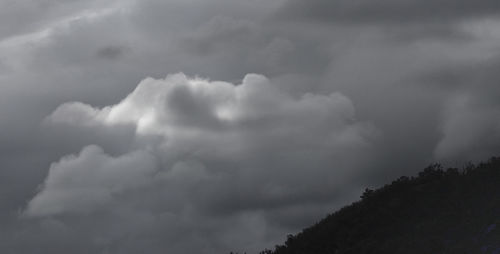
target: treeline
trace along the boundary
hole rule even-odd
[[[343,208],[296,235],[290,235],[284,244],[275,246],[274,250],[264,250],[259,254],[339,254],[390,253],[421,254],[429,253],[450,254],[479,253],[500,254],[500,158],[492,158],[486,162],[475,165],[469,165],[462,169],[454,168],[443,169],[441,165],[435,164],[426,168],[415,177],[402,177],[376,190],[366,189],[362,195],[361,200]]]

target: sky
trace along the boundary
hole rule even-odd
[[[330,213],[356,200],[366,188],[376,188],[402,175],[413,175],[434,161],[455,167],[500,155],[500,2],[492,0],[306,0],[0,0],[0,253],[41,253],[167,253],[172,254],[201,253],[257,252],[283,242],[288,234],[296,233]]]

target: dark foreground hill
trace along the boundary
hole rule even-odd
[[[469,166],[461,170],[453,168],[445,170],[439,165],[433,165],[420,172],[418,177],[403,177],[377,190],[366,190],[360,200],[328,216],[316,224],[296,235],[290,235],[284,245],[279,245],[273,250],[265,250],[260,254],[340,254],[389,253],[422,254],[431,253],[440,254],[453,253],[457,254],[470,253],[500,254],[500,158],[492,158],[488,162]]]

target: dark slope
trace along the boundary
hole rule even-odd
[[[395,253],[461,253],[500,253],[500,158],[492,158],[487,162],[461,170],[451,168],[444,171],[438,164],[428,167],[416,177],[403,177],[377,190],[366,190],[359,201],[328,216],[315,225],[294,236],[290,235],[284,245],[276,246],[275,251],[267,250],[260,253],[269,254],[334,254]]]

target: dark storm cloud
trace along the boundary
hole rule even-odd
[[[462,157],[478,160],[485,157],[489,154],[500,154],[500,146],[498,145],[500,121],[498,117],[500,106],[498,99],[500,95],[500,90],[498,84],[500,77],[497,70],[500,66],[500,58],[497,56],[490,59],[471,64],[466,63],[455,66],[449,66],[435,70],[426,75],[422,75],[421,82],[435,89],[453,93],[451,97],[446,103],[446,109],[444,113],[444,121],[441,127],[443,137],[436,148],[435,153],[439,158],[453,160]]]
[[[114,60],[118,59],[124,54],[126,50],[124,47],[118,46],[105,46],[107,47],[103,47],[97,50],[96,55],[101,58],[112,60]]]
[[[497,101],[499,31],[496,16],[498,4],[492,1],[452,3],[448,1],[381,1],[376,4],[368,1],[236,1],[232,0],[48,1],[0,1],[0,129],[0,225],[0,252],[5,253],[94,253],[226,253],[230,251],[255,252],[284,240],[287,234],[295,232],[357,198],[364,187],[375,187],[404,174],[411,174],[437,159],[460,163],[465,160],[488,157],[498,151],[499,109]]]
[[[315,21],[326,22],[359,23],[371,24],[378,23],[416,23],[439,22],[452,22],[475,18],[482,18],[492,16],[497,16],[500,12],[500,2],[492,0],[478,1],[459,0],[440,0],[436,1],[430,0],[385,0],[381,1],[359,0],[355,1],[345,0],[313,0],[309,1],[295,0],[290,0],[283,9],[281,15],[292,19],[299,18],[303,18]]]
[[[421,75],[420,81],[438,89],[453,90],[459,89],[464,90],[469,90],[481,94],[484,104],[493,103],[498,103],[498,99],[500,95],[500,88],[497,83],[500,79],[500,73],[497,71],[500,67],[500,56],[496,56],[489,59],[473,63],[464,63],[453,66],[448,66],[428,72],[430,73]]]
[[[425,39],[431,39],[457,41],[468,40],[472,39],[470,34],[463,31],[461,25],[465,22],[490,18],[498,18],[500,11],[500,4],[496,1],[489,1],[473,2],[465,0],[458,1],[450,0],[441,0],[437,1],[427,0],[422,1],[414,0],[406,0],[402,1],[394,0],[375,1],[363,0],[358,1],[340,0],[314,0],[310,1],[288,0],[276,14],[276,19],[292,23],[310,23],[314,26],[330,26],[331,28],[365,26],[384,30],[389,43],[414,41]]]

